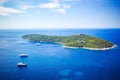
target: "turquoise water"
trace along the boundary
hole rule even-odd
[[[0,30],[0,80],[120,80],[120,34],[120,29],[71,29],[67,29],[65,30]],[[25,34],[29,34],[30,33],[37,33],[51,35],[71,35],[75,34],[82,33],[102,38],[110,41],[116,44],[118,46],[115,48],[110,50],[102,51],[98,51],[82,49],[67,49],[62,47],[62,45],[53,43],[40,43],[40,46],[36,46],[36,43],[27,42],[27,41],[21,39],[21,36]],[[18,62],[20,62],[21,61],[28,64],[28,66],[23,68],[20,68],[16,66]],[[25,53],[30,57],[24,58],[20,58],[18,54]]]

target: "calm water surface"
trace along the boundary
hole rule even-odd
[[[64,30],[0,30],[0,80],[120,80],[120,29],[76,29],[70,30],[72,29],[68,29]],[[102,38],[110,41],[116,44],[117,46],[116,48],[109,50],[103,51],[99,51],[80,49],[66,49],[61,46],[63,45],[51,43],[40,43],[40,46],[36,46],[36,43],[31,43],[21,39],[21,36],[25,34],[29,34],[30,33],[37,33],[51,35],[66,35],[64,36],[82,33]],[[17,68],[16,64],[21,61],[28,64],[28,66],[24,68]],[[26,53],[30,56],[27,58],[21,58],[18,56],[22,53]]]

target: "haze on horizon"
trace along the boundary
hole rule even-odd
[[[25,1],[19,0],[0,0],[0,29],[48,29],[67,28],[119,28],[120,26],[120,0],[23,0]]]

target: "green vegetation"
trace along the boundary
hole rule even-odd
[[[72,47],[80,47],[95,48],[109,48],[113,46],[114,46],[114,44],[108,41],[95,37],[83,34],[79,34],[70,36],[52,36],[37,34],[30,34],[22,36],[23,39],[27,39],[28,41],[37,42],[56,42],[61,43],[65,46]]]

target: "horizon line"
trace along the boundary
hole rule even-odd
[[[60,30],[67,29],[120,29],[120,27],[108,27],[102,28],[104,27],[100,28],[17,28],[19,29],[15,28],[4,28],[0,29],[1,30],[55,30],[62,29]]]

